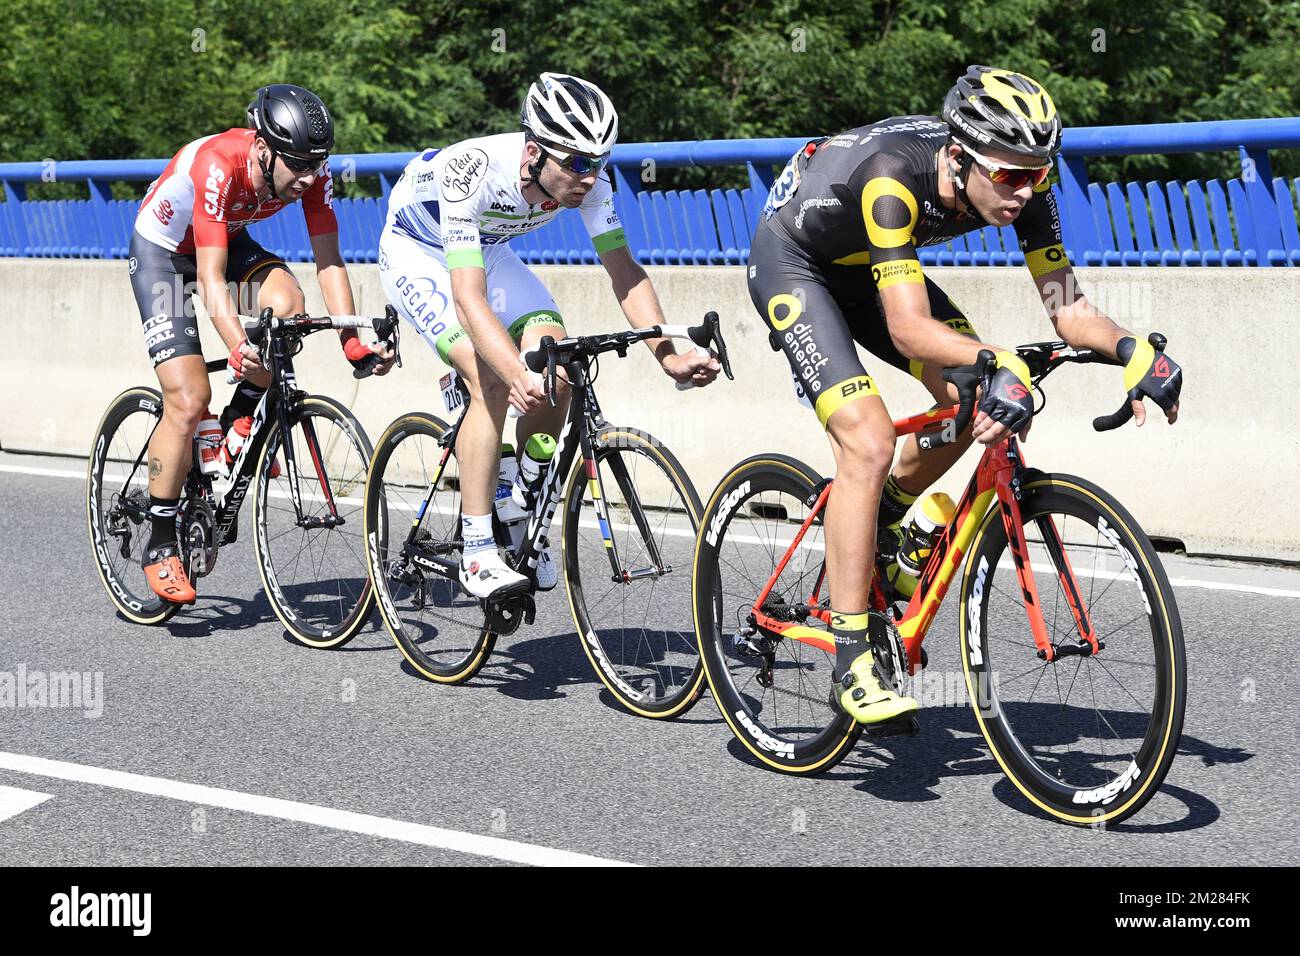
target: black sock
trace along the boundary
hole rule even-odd
[[[176,543],[176,529],[175,525],[179,502],[179,498],[161,498],[150,495],[150,516],[152,528],[151,535],[147,546],[149,550],[163,545]]]
[[[870,648],[868,637],[868,628],[869,616],[868,612],[846,613],[831,610],[832,628],[836,649],[835,677],[840,677],[844,674],[855,659]]]
[[[240,382],[230,402],[223,410],[220,416],[220,424],[223,432],[229,432],[232,423],[236,420],[253,414],[265,391],[247,382]]]
[[[878,515],[878,525],[881,529],[896,527],[900,524],[909,509],[919,496],[905,491],[897,482],[891,473],[887,478],[883,490]]]

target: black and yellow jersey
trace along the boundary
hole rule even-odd
[[[908,116],[891,118],[810,143],[794,155],[775,182],[762,214],[812,259],[825,264],[868,265],[878,290],[900,282],[924,282],[916,248],[936,244],[989,225],[978,215],[960,215],[942,204],[939,194],[938,152],[949,140],[948,126],[933,116]],[[1035,277],[1066,265],[1057,204],[1047,181],[1043,181],[1013,224],[1028,266]]]

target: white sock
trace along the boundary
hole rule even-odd
[[[462,515],[463,556],[467,556],[496,548],[492,527],[492,514],[479,516]]]

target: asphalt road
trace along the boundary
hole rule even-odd
[[[676,723],[654,723],[620,711],[593,675],[576,638],[561,588],[540,600],[537,624],[499,643],[494,657],[472,684],[443,688],[414,677],[376,619],[344,650],[315,652],[288,641],[261,592],[249,540],[224,551],[197,604],[160,629],[139,627],[115,616],[92,565],[84,524],[83,461],[0,454],[0,581],[4,637],[0,673],[74,671],[100,676],[103,693],[77,707],[0,706],[0,865],[164,864],[423,864],[581,861],[566,854],[640,864],[906,864],[1249,865],[1294,863],[1300,832],[1291,809],[1298,802],[1296,670],[1290,663],[1300,617],[1300,572],[1173,558],[1165,561],[1176,590],[1185,630],[1191,683],[1182,747],[1161,793],[1131,822],[1102,832],[1065,827],[1035,814],[994,763],[965,704],[926,708],[920,736],[862,743],[842,764],[821,778],[790,778],[755,767],[733,740],[708,696]],[[949,601],[927,640],[932,669],[957,671],[954,601]]]

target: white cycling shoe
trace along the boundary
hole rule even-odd
[[[526,591],[530,588],[528,578],[509,568],[501,558],[497,550],[493,548],[462,557],[459,573],[460,585],[472,596],[481,600],[496,600]]]

